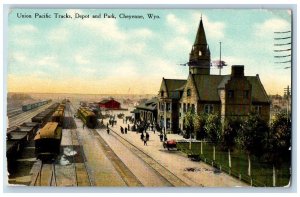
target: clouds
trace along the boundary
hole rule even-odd
[[[262,16],[246,24],[240,23],[244,20],[235,20],[234,14],[226,15],[220,10],[216,11],[206,10],[202,12],[195,10],[152,10],[161,18],[157,20],[92,19],[54,20],[49,21],[43,20],[20,21],[10,17],[9,40],[9,62],[8,71],[11,90],[19,91],[35,84],[32,90],[66,92],[71,91],[81,93],[126,93],[129,87],[136,93],[157,93],[162,77],[169,78],[186,79],[188,74],[188,67],[181,67],[177,64],[187,62],[198,29],[201,13],[208,43],[212,54],[212,60],[219,58],[219,42],[222,41],[222,58],[230,65],[223,70],[221,74],[229,74],[231,64],[244,64],[246,73],[253,75],[259,73],[262,79],[267,68],[272,69],[273,52],[269,45],[273,46],[273,31],[289,27],[290,23],[276,16],[272,16],[269,12],[264,12]],[[77,13],[85,15],[103,13],[101,10],[83,9],[85,10],[53,10],[57,13],[67,13],[73,16]],[[145,14],[150,10],[106,10],[107,14],[113,11],[117,17],[118,12]],[[212,73],[218,74],[217,69],[212,69]],[[272,32],[266,39],[267,31]],[[18,87],[21,79],[25,82]],[[276,75],[276,72],[268,72]],[[25,79],[33,79],[29,82]],[[41,84],[47,84],[43,88]]]
[[[185,22],[182,20],[181,20],[173,14],[168,14],[166,17],[166,21],[167,23],[173,30],[174,31],[179,34],[184,34],[184,35],[190,32],[189,31],[189,30],[187,22]]]
[[[215,39],[213,40],[218,40],[223,39],[225,34],[224,34],[226,26],[227,25],[223,22],[217,21],[213,21],[206,15],[202,15],[199,13],[195,13],[192,15],[193,21],[194,22],[190,24],[198,24],[199,26],[199,21],[202,16],[202,18],[206,34],[207,35],[209,35],[209,37]]]
[[[262,23],[258,23],[254,25],[255,31],[255,35],[261,37],[266,37],[266,33],[270,32],[269,33],[269,34],[274,32],[281,31],[279,32],[286,31],[290,31],[291,29],[291,24],[286,21],[287,20],[282,19],[274,18],[276,19],[271,19],[267,20]]]

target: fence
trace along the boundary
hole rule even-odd
[[[196,161],[200,160],[212,166],[217,170],[224,172],[238,179],[247,183],[252,186],[261,187],[266,187],[273,186],[272,177],[273,179],[272,166],[260,161],[256,158],[252,157],[251,159],[252,171],[252,176],[248,176],[247,172],[248,166],[248,162],[246,154],[240,151],[236,151],[231,153],[232,166],[233,167],[229,168],[228,163],[228,152],[220,149],[220,147],[216,146],[216,159],[214,162],[212,159],[212,145],[208,142],[203,142],[203,154],[200,153],[200,142],[193,142],[191,151],[189,148],[189,142],[178,142],[177,145],[178,149],[185,153],[192,159]],[[288,163],[278,170],[277,177],[277,182],[276,186],[284,186],[288,184],[290,177],[289,166],[290,164]]]

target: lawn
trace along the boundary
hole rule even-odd
[[[272,165],[262,161],[260,158],[251,157],[252,171],[252,180],[254,186],[273,186],[273,174]],[[234,176],[239,177],[241,174],[241,179],[246,182],[250,183],[251,178],[247,175],[248,167],[248,162],[247,155],[241,151],[236,150],[231,152],[231,165],[232,163],[231,174]],[[213,153],[213,148],[212,144],[203,141],[203,155],[200,154],[201,142],[193,142],[191,151],[189,148],[189,142],[178,142],[177,147],[183,152],[188,153],[199,154],[201,158],[201,160],[205,161],[210,164],[212,163]],[[283,164],[282,164],[281,168],[276,171],[277,175],[276,180],[276,186],[284,186],[288,185],[290,178],[290,169],[289,171],[290,163],[288,162]],[[228,173],[229,172],[228,161],[228,153],[226,150],[222,150],[220,147],[216,147],[216,160],[213,165],[219,167],[221,166],[222,170]]]

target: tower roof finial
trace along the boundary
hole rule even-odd
[[[202,16],[202,12],[201,15],[199,26],[198,29],[196,36],[196,38],[194,44],[195,45],[203,44],[205,45],[207,44],[206,37],[203,25]]]

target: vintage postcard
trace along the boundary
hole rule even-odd
[[[91,9],[10,8],[8,15],[7,42],[8,46],[7,81],[6,164],[8,185],[63,187],[67,186],[76,187],[242,187],[287,187],[291,185],[292,160],[291,99],[292,43],[292,11],[287,9]]]

